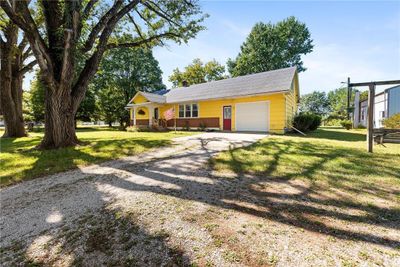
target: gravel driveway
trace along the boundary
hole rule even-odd
[[[213,187],[215,181],[210,178],[210,172],[206,165],[209,158],[215,153],[235,147],[248,145],[266,136],[261,134],[227,133],[206,133],[198,135],[176,138],[174,146],[150,151],[139,155],[82,168],[25,182],[1,190],[1,217],[0,221],[2,262],[5,266],[21,263],[42,263],[53,265],[129,264],[130,263],[156,265],[185,264],[192,260],[191,256],[197,251],[207,247],[212,240],[210,234],[201,227],[192,227],[190,221],[179,219],[179,210],[183,209],[208,210],[215,200],[207,197],[207,192],[217,193]],[[221,251],[216,249],[203,257],[217,265],[226,263]],[[189,236],[197,238],[187,244]],[[123,251],[130,251],[128,259]],[[179,199],[188,200],[178,204]],[[128,227],[127,230],[122,231],[120,227]],[[126,248],[127,243],[132,244]]]

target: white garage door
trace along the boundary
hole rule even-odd
[[[242,103],[236,104],[236,131],[269,131],[269,106],[268,102],[252,102],[250,103]]]

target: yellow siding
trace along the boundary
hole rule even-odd
[[[285,97],[286,99],[286,115],[285,126],[287,127],[291,125],[293,117],[295,113],[295,98],[293,93],[287,93]]]
[[[149,119],[149,112],[148,108],[144,107],[139,107],[137,108],[136,109],[136,119]],[[138,114],[139,109],[140,110],[142,110],[146,113],[143,115]],[[132,120],[132,117],[131,118]]]
[[[268,95],[247,97],[231,99],[216,100],[206,101],[199,102],[199,113],[200,117],[220,117],[220,126],[222,130],[223,120],[222,112],[223,106],[232,106],[232,130],[235,131],[235,104],[240,103],[260,101],[269,101],[270,117],[270,122],[269,127],[271,132],[282,132],[285,125],[285,101],[284,94],[276,94],[272,95]]]
[[[140,94],[138,94],[134,97],[133,102],[134,104],[138,104],[142,103],[149,102],[147,99]]]
[[[285,123],[286,127],[290,126],[292,122],[292,120],[297,111],[298,101],[298,94],[299,90],[298,85],[297,75],[296,75],[293,80],[292,84],[291,89],[285,96],[285,104],[286,108]]]
[[[260,101],[269,101],[269,113],[270,111],[269,119],[270,121],[269,126],[270,132],[282,133],[286,124],[287,104],[286,106],[287,96],[283,93],[278,93],[278,94],[254,96],[248,97],[228,99],[213,100],[192,102],[189,103],[198,103],[199,107],[199,118],[219,117],[221,130],[222,130],[223,120],[222,111],[223,113],[223,106],[232,106],[232,130],[235,131],[235,104],[240,103]],[[178,119],[179,111],[179,103],[175,104],[171,104],[159,105],[159,113],[161,118],[164,118],[163,112],[172,107],[175,107],[175,115]],[[148,119],[148,112],[147,108],[142,107],[146,112],[145,116],[137,115],[137,119]],[[136,98],[134,100],[136,104]]]

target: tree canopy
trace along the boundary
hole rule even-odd
[[[255,73],[273,70],[287,67],[296,66],[299,72],[306,70],[300,57],[313,51],[313,46],[310,32],[305,24],[299,21],[294,17],[290,17],[275,24],[269,23],[266,24],[262,22],[255,24],[246,40],[241,46],[238,56],[234,59],[229,59],[227,63],[229,72],[233,77],[238,76]]]
[[[185,67],[183,72],[178,69],[179,68],[174,69],[172,74],[169,78],[169,80],[173,85],[174,87],[178,87],[183,86],[183,81],[186,81],[188,85],[198,84],[211,81],[220,80],[226,78],[225,74],[225,67],[219,63],[215,60],[210,61],[204,64],[200,59],[197,58],[192,61],[192,63]]]
[[[314,91],[314,92],[301,96],[300,100],[299,111],[302,112],[309,112],[317,114],[322,116],[326,116],[329,113],[330,109],[330,104],[328,100],[327,96],[325,92]]]
[[[179,43],[185,42],[194,37],[205,27],[201,25],[205,17],[197,0],[165,0],[157,1],[121,0],[109,1],[87,0],[76,0],[54,1],[43,0],[38,2],[38,6],[33,10],[29,8],[30,1],[0,1],[0,5],[11,21],[23,31],[40,68],[43,81],[46,85],[45,104],[46,111],[45,134],[41,144],[41,148],[54,148],[77,145],[79,141],[75,133],[75,115],[85,95],[88,85],[96,73],[102,57],[107,50],[124,47],[134,47],[164,45],[167,40]],[[35,13],[43,14],[45,30],[38,28],[39,24],[33,14]],[[80,57],[84,57],[83,65],[79,65],[76,61]]]
[[[341,119],[345,119],[347,115],[347,97],[348,91],[347,93],[347,88],[343,87],[330,91],[327,96],[330,107],[331,112],[329,116],[334,117]],[[354,100],[354,90],[353,93],[351,97],[351,104]]]
[[[150,92],[166,88],[162,81],[162,72],[156,59],[155,59],[151,50],[146,48],[120,48],[108,51],[101,63],[100,67],[93,84],[97,89],[99,93],[99,108],[103,119],[109,123],[111,122],[118,121],[122,124],[129,121],[129,115],[125,108],[130,99],[134,96],[137,91]]]

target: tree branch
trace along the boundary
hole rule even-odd
[[[29,42],[25,34],[24,34],[22,39],[19,45],[18,44],[18,49],[21,51],[23,51],[26,46],[28,43]]]
[[[179,35],[171,32],[166,32],[168,33],[164,33],[153,36],[136,42],[128,43],[119,43],[121,44],[113,43],[107,44],[107,49],[111,49],[125,47],[138,47],[144,44],[149,43],[156,40],[159,41],[158,39],[165,37],[179,37]]]
[[[43,76],[46,82],[50,85],[49,88],[54,88],[56,83],[53,77],[52,61],[48,51],[48,49],[38,30],[37,26],[30,14],[30,12],[25,1],[16,1],[15,3],[18,9],[18,13],[11,7],[7,1],[0,1],[0,5],[10,19],[12,21],[19,27],[23,30],[30,43],[30,46],[41,68]]]
[[[37,60],[33,60],[33,61],[24,66],[21,70],[20,68],[20,71],[23,75],[27,72],[31,71],[33,67],[37,64]]]
[[[83,26],[83,25],[82,21],[86,19],[90,14],[93,8],[98,1],[99,0],[90,0],[85,7],[83,11],[81,16],[80,17],[78,27],[77,34],[76,38],[78,39],[80,38]]]
[[[92,10],[94,6],[98,1],[99,0],[90,0],[85,7],[83,12],[82,14],[82,18],[86,18],[88,15],[89,17],[89,15]]]
[[[22,57],[22,61],[23,61],[29,57],[30,56],[32,56],[32,50],[29,46],[28,48],[24,53],[23,51]]]
[[[133,24],[137,32],[141,39],[145,39],[139,27],[136,23],[132,16],[129,13],[127,14],[129,18]],[[150,48],[150,46],[146,44],[147,47]]]
[[[177,22],[173,21],[169,15],[163,11],[162,10],[157,4],[151,1],[149,1],[150,3],[156,7],[157,7],[158,10],[157,10],[153,7],[147,3],[145,2],[142,4],[144,5],[148,8],[154,12],[162,18],[164,18],[167,22],[171,24],[175,24],[175,26],[180,26]]]
[[[113,15],[107,19],[107,22],[103,28],[98,44],[95,51],[90,58],[86,61],[85,65],[72,89],[73,107],[75,113],[78,108],[80,103],[84,97],[87,86],[90,80],[95,74],[99,65],[102,56],[106,50],[108,41],[111,34],[119,20],[131,10],[139,3],[139,0],[133,0],[128,4],[123,7],[120,11],[116,12],[117,11],[112,12]]]
[[[108,10],[106,14],[103,15],[98,22],[93,28],[89,35],[89,36],[85,43],[83,47],[83,52],[87,52],[91,50],[96,39],[98,34],[105,28],[111,18],[117,13],[123,2],[122,0],[117,0],[112,7]]]

